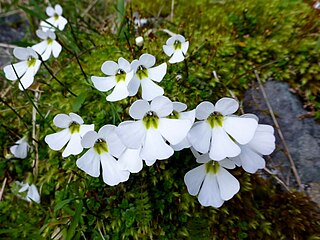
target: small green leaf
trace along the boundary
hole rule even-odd
[[[67,199],[62,201],[58,203],[57,204],[54,209],[54,213],[55,212],[61,209],[67,204],[74,200],[74,198],[69,198],[71,199]]]
[[[87,92],[85,91],[83,92],[79,95],[76,98],[72,106],[73,113],[74,112],[75,112],[79,111],[83,104],[87,96]]]

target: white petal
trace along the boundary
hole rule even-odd
[[[230,169],[234,169],[236,166],[234,161],[227,158],[226,159],[219,161],[219,165],[223,167],[224,168]]]
[[[32,84],[34,80],[34,72],[33,68],[28,68],[25,74],[22,76],[18,85],[20,90],[23,91],[32,85]]]
[[[180,50],[175,50],[175,51],[172,56],[169,60],[169,63],[173,64],[174,63],[178,63],[183,61],[185,57],[184,56],[182,52],[182,50],[178,49]]]
[[[43,41],[37,44],[32,46],[32,50],[33,49],[38,53],[41,55],[46,49],[48,45],[47,42],[47,40]]]
[[[175,51],[173,45],[163,45],[163,51],[164,51],[166,55],[171,56],[174,52]]]
[[[13,54],[17,59],[22,60],[27,60],[30,56],[30,50],[29,52],[27,48],[17,47],[15,49],[14,47]]]
[[[47,38],[50,38],[54,40],[56,39],[56,35],[53,31],[49,30],[47,32],[43,32],[47,35]]]
[[[254,173],[259,169],[263,169],[265,166],[265,161],[260,155],[253,151],[249,148],[246,146],[244,146],[240,149],[242,149],[241,153],[239,156],[239,157],[241,160],[241,164],[243,168],[246,172],[253,173]]]
[[[57,27],[58,27],[61,32],[65,27],[66,23],[67,25],[67,20],[62,16],[59,16]]]
[[[121,100],[127,97],[128,97],[129,93],[125,82],[123,81],[121,81],[117,83],[111,94],[106,97],[107,101],[109,101],[113,102]]]
[[[177,144],[171,144],[171,146],[174,150],[175,151],[181,151],[183,149],[191,147],[191,146],[190,142],[189,142],[187,137],[185,137],[182,141]]]
[[[162,64],[156,67],[150,68],[148,70],[148,77],[153,80],[157,82],[161,82],[167,71],[167,65],[166,63],[162,63]]]
[[[136,100],[131,106],[129,110],[129,115],[134,119],[142,119],[147,112],[150,111],[150,104],[145,100]]]
[[[179,119],[172,119],[163,118],[159,119],[159,124],[158,128],[161,134],[169,143],[173,144],[177,144],[183,140],[187,135],[192,125],[190,121],[186,119],[187,120]]]
[[[247,113],[242,115],[239,117],[248,118],[252,118],[256,120],[258,123],[259,121],[258,115],[257,117],[255,114]]]
[[[88,174],[93,177],[98,177],[100,174],[100,157],[95,151],[93,148],[90,148],[85,154],[76,161],[76,165],[82,170]]]
[[[194,123],[195,119],[195,108],[194,110],[183,112],[180,113],[180,119],[188,119],[191,123],[192,124]]]
[[[61,5],[57,4],[55,6],[55,13],[58,15],[62,15],[63,10],[62,9]]]
[[[173,47],[173,45],[176,40],[176,36],[177,35],[173,36],[168,39],[167,38],[166,45],[172,45]]]
[[[52,50],[52,45],[47,45],[47,47],[45,51],[41,56],[42,60],[44,61],[48,60],[51,54]]]
[[[79,132],[80,131],[79,133],[82,138],[88,131],[93,131],[94,129],[94,124],[86,125],[88,124],[83,124],[79,126],[81,127],[80,128]]]
[[[29,148],[29,143],[28,145],[27,141],[23,138],[16,142],[14,146],[10,147],[10,152],[17,158],[23,159],[27,157],[27,153]]]
[[[123,70],[127,73],[131,71],[131,66],[129,62],[125,59],[121,57],[118,59],[118,67]]]
[[[113,61],[105,61],[102,66],[101,69],[102,72],[107,75],[115,76],[117,72],[119,69],[119,67],[117,63]]]
[[[257,129],[252,140],[246,145],[258,153],[265,155],[271,154],[274,151],[275,147],[275,137],[273,133],[273,129],[274,128],[269,125],[265,125],[259,124]]]
[[[182,47],[182,51],[184,55],[185,55],[189,47],[189,41],[187,41],[181,44],[183,45],[180,47]]]
[[[140,56],[139,60],[139,64],[142,65],[147,68],[147,69],[151,67],[155,64],[156,60],[154,56],[150,54],[144,54]]]
[[[102,77],[92,76],[91,79],[95,87],[96,88],[100,91],[104,92],[109,90],[115,86],[116,82],[116,80],[114,76],[108,77]]]
[[[33,183],[29,188],[27,195],[27,199],[28,198],[37,203],[40,203],[40,196],[36,187]]]
[[[209,124],[204,121],[200,121],[202,122],[196,122],[192,127],[189,132],[188,137],[188,139],[192,146],[198,151],[202,153],[206,153],[209,151],[211,136],[211,129],[209,125]]]
[[[81,144],[83,148],[92,148],[99,137],[98,134],[94,131],[88,131],[83,137],[81,141]]]
[[[148,78],[143,78],[145,79],[141,80],[142,94],[142,98],[148,101],[150,101],[155,98],[155,97],[160,96],[164,94],[164,92],[163,88],[159,86],[152,81]]]
[[[62,149],[66,143],[70,140],[71,134],[69,131],[69,129],[65,129],[59,132],[48,135],[45,137],[45,141],[49,146],[51,149],[57,151]]]
[[[156,159],[163,160],[161,159],[166,159],[173,155],[174,151],[173,150],[165,141],[161,135],[157,130],[150,128],[146,133],[146,135],[142,150],[140,155],[142,159],[146,160],[150,159],[152,160]]]
[[[145,136],[146,129],[142,122],[143,121],[125,121],[127,122],[123,122],[117,127],[116,131],[118,135],[126,147],[136,149],[140,147],[141,146]]]
[[[107,135],[105,139],[106,139],[108,147],[109,153],[114,156],[118,158],[124,151],[126,147],[124,145],[120,139],[117,133],[116,132],[116,128],[117,127],[113,126],[114,127],[113,131],[108,134]],[[105,127],[109,125],[104,126]],[[100,130],[99,133],[100,135]],[[109,126],[111,126],[110,124]]]
[[[46,9],[46,14],[51,17],[54,15],[55,11],[51,6],[48,6]]]
[[[130,82],[129,82],[128,86],[129,96],[133,96],[136,95],[140,86],[141,82],[138,78],[134,75]]]
[[[150,167],[151,166],[155,163],[157,159],[150,159],[152,160],[149,159],[147,160],[145,160],[146,165]]]
[[[227,134],[222,127],[214,127],[212,130],[212,137],[210,150],[209,155],[211,159],[218,161],[222,160],[227,157],[234,157],[240,154],[241,150],[239,146],[234,142],[232,140]]]
[[[30,188],[28,187],[30,187],[28,183],[19,183],[17,180],[16,182],[17,184],[21,186],[21,187],[18,192],[20,192],[18,193],[24,192]]]
[[[205,165],[203,164],[187,172],[184,177],[184,181],[187,187],[187,189],[190,195],[194,196],[198,194],[202,183],[203,182],[206,175]]]
[[[68,157],[70,155],[76,155],[82,152],[83,148],[81,144],[81,137],[79,133],[74,133],[73,135],[72,133],[70,140],[67,145],[65,149],[62,154],[62,157]]]
[[[141,171],[143,166],[142,158],[140,156],[141,147],[137,149],[126,149],[121,155],[118,160],[120,166],[123,170],[127,170],[131,172],[132,173],[137,173]]]
[[[217,208],[221,206],[224,202],[220,195],[220,191],[219,189],[217,180],[215,175],[210,173],[211,174],[207,174],[205,178],[202,186],[198,196],[198,199],[201,205],[206,206],[212,206]]]
[[[235,177],[222,167],[220,167],[218,172],[217,172],[216,176],[218,183],[220,191],[221,197],[225,201],[230,199],[240,190],[240,186],[239,182]]]
[[[223,123],[223,127],[228,134],[232,136],[235,140],[241,144],[246,144],[251,141],[254,135],[258,125],[257,120],[250,118],[230,117],[225,117]]]
[[[181,112],[186,110],[187,109],[187,105],[183,103],[179,102],[173,102],[173,110],[178,111],[176,112]]]
[[[173,109],[173,105],[170,99],[164,96],[159,96],[155,98],[154,98],[151,103],[150,106],[150,110],[156,112],[158,117],[165,117],[169,115],[172,111]]]
[[[196,157],[196,161],[199,163],[206,163],[210,161],[211,161],[211,160],[208,153],[204,154],[200,154]]]
[[[129,171],[121,169],[118,163],[111,155],[107,153],[104,153],[99,156],[101,157],[102,171],[103,179],[105,183],[111,186],[114,186],[120,183],[128,180],[130,173]]]
[[[196,107],[196,118],[200,120],[204,120],[208,118],[210,114],[214,112],[215,109],[213,104],[211,102],[205,101],[201,103]]]
[[[179,34],[176,34],[175,36],[175,40],[180,41],[178,42],[184,43],[185,41],[185,37]]]
[[[238,110],[239,106],[239,103],[235,100],[231,98],[223,98],[219,100],[218,100],[215,105],[215,111],[219,112],[223,115],[230,115],[234,113]]]
[[[57,41],[53,41],[52,46],[52,53],[55,58],[57,58],[59,55],[62,49],[62,47]]]
[[[76,123],[83,124],[84,123],[82,118],[77,114],[73,113],[69,113],[69,115],[72,120],[73,121],[78,122]]]
[[[3,68],[5,75],[5,77],[9,80],[17,80],[19,76],[20,77],[27,71],[28,67],[27,61],[21,61],[23,62],[16,63],[12,65],[8,65]]]
[[[135,73],[140,65],[139,61],[135,59],[135,61],[134,59],[131,63],[131,67],[134,71]]]

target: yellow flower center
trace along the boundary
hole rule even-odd
[[[69,132],[72,134],[81,132],[80,131],[80,124],[74,121],[69,125]]]
[[[168,117],[168,118],[173,119],[179,119],[180,117],[180,113],[174,110],[172,112]]]
[[[54,16],[54,20],[58,21],[57,20],[59,19],[59,15],[55,13]]]
[[[210,115],[206,120],[209,124],[211,128],[217,127],[219,127],[217,126],[222,127],[223,119],[223,114],[222,116],[219,112],[215,112],[211,114]]]
[[[205,164],[206,173],[211,173],[216,174],[218,171],[220,167],[219,163],[217,162],[215,162],[211,160],[210,162],[209,160],[209,162]]]
[[[52,44],[54,40],[50,38],[47,39],[47,44],[50,45]]]
[[[143,122],[146,128],[146,129],[150,129],[151,127],[155,129],[159,128],[158,127],[158,122],[159,118],[156,114],[155,112],[151,111],[149,111],[143,118]]]
[[[143,78],[148,78],[148,70],[142,65],[140,65],[137,70],[136,73],[136,74],[140,80],[145,79]]]
[[[27,63],[29,68],[35,66],[36,62],[36,59],[33,57],[29,57],[27,61]]]
[[[126,72],[124,70],[120,69],[119,68],[115,76],[116,80],[117,83],[121,81],[125,81],[126,76]]]
[[[108,152],[108,147],[107,143],[104,139],[100,138],[98,139],[97,139],[94,145],[94,151],[98,154],[100,155],[101,154],[104,152]]]
[[[182,43],[179,41],[177,40],[175,41],[173,46],[175,50],[180,50],[182,47]]]

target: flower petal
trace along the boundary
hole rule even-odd
[[[185,58],[181,49],[177,50],[176,49],[172,56],[169,60],[169,63],[174,64],[172,63],[177,63],[182,62]]]
[[[211,161],[211,160],[208,153],[204,154],[198,154],[200,155],[196,157],[196,162],[201,163],[206,163],[210,161]]]
[[[190,142],[189,142],[187,137],[186,136],[183,140],[176,144],[172,144],[170,145],[173,149],[175,151],[181,151],[183,149],[191,147],[191,146]]]
[[[30,56],[30,50],[29,52],[28,48],[16,47],[15,49],[14,47],[13,54],[17,59],[22,60],[27,60]]]
[[[82,118],[77,114],[73,113],[69,113],[69,115],[72,120],[73,121],[78,122],[76,123],[83,124],[84,123]]]
[[[173,45],[163,45],[163,51],[164,51],[166,55],[171,56],[174,52],[175,51]]]
[[[173,150],[165,141],[161,135],[159,131],[156,130],[151,128],[146,133],[146,135],[142,150],[140,155],[142,159],[147,160],[151,159],[152,160],[156,159],[163,160],[161,159],[166,159],[173,155],[174,151]]]
[[[256,120],[251,118],[231,117],[225,117],[223,123],[223,127],[227,133],[233,137],[238,143],[242,144],[246,144],[251,141],[254,135],[257,128],[258,124]]]
[[[10,147],[10,152],[17,158],[23,159],[27,157],[27,153],[29,148],[29,143],[28,145],[27,141],[23,138],[19,140],[15,143],[15,145]]]
[[[162,64],[156,67],[150,68],[148,70],[148,77],[154,81],[159,82],[161,82],[167,71],[167,65],[166,63],[162,63]]]
[[[147,166],[149,167],[153,165],[156,161],[158,159],[152,159],[150,160],[149,158],[148,160],[144,160]]]
[[[105,61],[102,66],[101,69],[102,72],[107,75],[115,76],[117,72],[119,69],[119,67],[117,63],[113,61]]]
[[[65,26],[67,23],[67,19],[62,16],[59,16],[58,23],[57,27],[58,27],[61,32],[65,27]]]
[[[33,48],[37,53],[41,55],[46,49],[48,45],[47,42],[47,40],[45,40],[41,42],[32,46],[32,50]]]
[[[209,125],[209,124],[204,121],[200,121],[202,122],[196,122],[192,127],[189,132],[188,137],[188,139],[192,146],[198,151],[202,153],[206,153],[209,151],[211,135],[211,129]]]
[[[190,195],[194,196],[198,194],[202,183],[203,183],[204,180],[206,175],[205,165],[203,164],[187,172],[184,177],[184,181],[187,187],[187,189]]]
[[[105,135],[105,139],[106,139],[109,151],[110,154],[118,158],[123,152],[125,150],[125,146],[124,145],[120,139],[116,132],[116,127],[112,125],[109,124],[104,126],[99,130],[99,136],[103,130],[104,132],[104,129],[108,129],[108,133],[106,134]]]
[[[206,206],[212,206],[217,208],[221,206],[224,202],[222,198],[220,196],[220,192],[216,176],[214,174],[208,173],[205,178],[202,186],[198,196],[198,199],[201,205]]]
[[[93,177],[98,177],[100,174],[100,157],[95,151],[93,148],[91,148],[75,162],[78,167],[89,175]]]
[[[25,74],[21,77],[18,85],[20,90],[23,91],[32,85],[32,84],[34,80],[34,74],[35,76],[33,68],[28,68]]]
[[[76,155],[82,152],[83,148],[81,144],[81,137],[79,133],[74,133],[73,135],[72,133],[70,140],[67,145],[62,154],[62,157],[68,157],[70,155]]]
[[[103,179],[105,183],[111,186],[114,186],[120,183],[128,180],[130,173],[129,171],[121,169],[118,162],[109,154],[108,153],[104,153],[99,156],[101,157],[102,171]]]
[[[134,119],[142,119],[147,112],[150,111],[150,104],[145,100],[136,100],[131,106],[129,110],[129,115]]]
[[[201,103],[196,107],[196,118],[199,120],[204,120],[208,118],[210,114],[214,112],[215,109],[213,104],[211,102],[205,101]]]
[[[262,154],[263,155],[268,155],[272,153],[274,151],[275,147],[275,141],[274,130],[272,126],[259,124],[252,140],[246,145],[258,153]]]
[[[187,41],[181,44],[183,45],[180,47],[182,47],[182,51],[184,55],[185,55],[189,47],[189,41]]]
[[[51,6],[48,6],[46,9],[46,14],[51,17],[54,15],[55,11]]]
[[[65,114],[58,114],[54,117],[53,121],[54,125],[60,128],[68,128],[70,124],[72,121],[71,117]]]
[[[183,112],[180,113],[180,119],[188,119],[191,123],[192,124],[194,123],[195,119],[195,108],[194,110]]]
[[[129,96],[133,96],[136,95],[139,89],[141,82],[138,78],[134,75],[130,82],[129,82],[128,86]]]
[[[52,50],[52,43],[51,45],[47,45],[47,48],[46,49],[41,56],[42,60],[44,61],[48,60],[51,54]]]
[[[235,100],[231,98],[225,98],[227,97],[223,98],[222,98],[216,102],[215,106],[215,110],[223,115],[230,115],[234,113],[238,110],[239,106],[239,103]]]
[[[92,148],[99,137],[97,132],[93,131],[89,131],[85,134],[84,134],[83,138],[81,140],[81,144],[83,148]]]
[[[183,103],[179,102],[174,102],[172,103],[173,105],[173,110],[178,111],[176,112],[181,112],[186,110],[187,109],[187,105]]]
[[[223,167],[224,168],[230,169],[234,169],[236,167],[235,162],[227,158],[226,159],[219,161],[219,165]]]
[[[164,92],[163,88],[154,83],[153,81],[148,78],[143,78],[145,79],[141,80],[142,94],[142,98],[146,100],[150,101],[155,98],[155,97],[160,96],[164,94]]]
[[[161,134],[169,143],[173,144],[177,144],[183,140],[187,135],[192,125],[192,124],[189,120],[177,119],[172,119],[162,118],[160,119],[159,120],[159,124],[158,129]]]
[[[165,117],[169,115],[172,111],[173,109],[173,105],[170,99],[164,96],[157,96],[159,97],[154,98],[150,104],[150,110],[156,112],[158,117]]]
[[[235,177],[222,167],[220,167],[218,172],[217,172],[216,176],[218,183],[222,200],[226,200],[225,201],[230,199],[240,190],[240,186],[239,182]]]
[[[142,65],[147,68],[147,69],[151,67],[155,64],[156,60],[156,59],[153,55],[149,54],[144,54],[140,56],[139,60],[139,64]]]
[[[94,129],[94,124],[86,125],[88,124],[84,124],[80,125],[80,131],[79,133],[82,138],[88,131],[93,131]]]
[[[118,162],[120,166],[123,170],[127,170],[131,172],[132,173],[137,173],[141,171],[143,167],[143,162],[141,156],[140,158],[140,154],[141,148],[135,149],[131,149],[127,148],[121,155],[118,160]]]
[[[61,6],[62,5],[56,4],[55,7],[55,13],[59,15],[62,15],[63,10]]]
[[[62,47],[57,41],[53,41],[52,46],[52,53],[55,58],[57,58],[59,55],[62,49]]]
[[[136,149],[140,147],[141,147],[143,141],[145,136],[146,129],[142,122],[143,121],[126,121],[122,123],[117,127],[116,131],[118,135],[126,147]]]
[[[37,203],[40,203],[40,196],[36,187],[33,183],[29,188],[28,190],[27,197],[28,198],[33,201]]]
[[[116,80],[114,76],[106,77],[101,77],[93,76],[92,75],[91,80],[96,88],[100,91],[104,92],[109,90],[115,86],[116,84]]]
[[[21,61],[23,62],[19,62],[12,65],[8,65],[3,68],[5,75],[5,77],[9,80],[17,80],[19,76],[20,77],[27,71],[28,67],[27,61]]]
[[[265,160],[259,154],[255,152],[245,145],[241,147],[241,153],[239,156],[239,157],[241,160],[241,165],[243,169],[247,172],[251,173],[255,173],[258,169],[263,169],[265,166]]]
[[[45,141],[49,146],[52,150],[58,151],[62,149],[66,143],[70,140],[71,134],[69,131],[69,129],[65,129],[59,132],[48,135],[45,137]]]
[[[131,71],[131,66],[129,62],[125,59],[121,57],[118,59],[118,67],[123,70],[127,73]]]
[[[121,100],[127,98],[129,94],[126,84],[124,81],[121,81],[117,83],[111,94],[106,97],[107,101],[113,102]]]
[[[212,160],[220,161],[227,157],[234,157],[240,154],[241,150],[239,146],[229,137],[222,127],[214,127],[212,130],[212,137],[210,150],[209,155]]]

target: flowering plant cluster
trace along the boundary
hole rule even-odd
[[[239,108],[239,103],[234,99],[225,97],[219,100],[214,104],[207,101],[201,102],[195,109],[187,111],[187,104],[179,102],[172,102],[168,97],[164,96],[165,91],[160,85],[167,72],[167,63],[156,64],[156,59],[152,54],[145,53],[131,62],[121,57],[116,62],[109,60],[104,62],[101,67],[101,71],[106,76],[92,76],[91,80],[94,87],[99,91],[108,93],[106,100],[110,102],[115,102],[133,96],[142,97],[132,104],[129,110],[129,114],[132,119],[122,122],[117,126],[106,123],[96,132],[93,124],[84,124],[82,117],[75,113],[66,114],[62,113],[55,116],[53,120],[54,125],[62,130],[45,136],[45,141],[52,150],[59,151],[64,148],[61,156],[79,155],[85,149],[89,149],[75,161],[78,167],[92,177],[99,177],[101,167],[103,181],[108,185],[113,186],[128,180],[131,173],[137,173],[142,170],[144,163],[148,166],[152,166],[155,162],[170,158],[175,152],[189,147],[200,165],[186,173],[184,179],[188,192],[192,195],[197,195],[201,205],[206,206],[220,207],[224,202],[232,198],[241,189],[238,180],[226,169],[233,169],[237,166],[250,173],[254,173],[259,169],[265,168],[265,161],[262,156],[271,153],[275,147],[275,141],[273,129],[270,125],[259,124],[256,116],[249,114],[239,116],[235,114]],[[48,7],[46,11],[50,18],[40,23],[41,29],[36,33],[43,41],[29,48],[15,48],[14,53],[15,57],[23,61],[4,67],[5,76],[10,80],[19,80],[19,89],[24,90],[30,87],[42,61],[48,60],[51,54],[57,58],[62,48],[56,40],[55,29],[63,30],[67,22],[65,18],[61,16],[63,10],[59,4],[54,7]],[[164,53],[170,57],[168,63],[173,64],[186,61],[189,43],[182,35],[174,34],[167,41],[163,48]],[[25,157],[28,149],[28,144],[19,140],[10,151],[17,157]],[[41,201],[36,194],[28,192],[29,198],[36,202]],[[21,191],[30,190],[34,191],[34,185],[23,185]],[[139,39],[139,45],[144,42]]]

